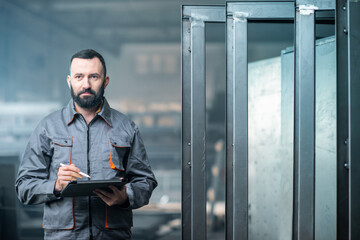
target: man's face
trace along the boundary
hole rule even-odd
[[[67,77],[67,81],[74,101],[79,107],[83,108],[88,109],[96,107],[100,104],[103,97],[104,91],[109,82],[109,76],[104,77],[102,65],[99,59],[95,57],[96,58],[90,59],[86,59],[74,58],[71,64],[71,69],[70,73],[71,75]]]

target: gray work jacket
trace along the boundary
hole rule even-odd
[[[123,114],[111,108],[105,98],[101,110],[88,125],[81,114],[75,111],[72,99],[65,108],[51,114],[41,121],[33,133],[26,148],[23,158],[19,167],[18,176],[15,184],[18,197],[21,202],[27,204],[38,204],[45,203],[44,211],[43,224],[45,231],[45,238],[52,239],[89,239],[91,234],[94,239],[127,239],[131,233],[130,228],[132,224],[132,210],[147,204],[153,190],[157,186],[157,182],[151,169],[145,149],[137,127]],[[84,197],[68,197],[64,198],[54,195],[54,188],[60,163],[68,165],[72,163],[83,172],[89,174],[92,180],[127,178],[129,182],[126,186],[129,202],[127,206],[118,206],[108,207],[98,196]]]

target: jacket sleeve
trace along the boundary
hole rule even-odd
[[[144,145],[139,133],[138,129],[139,128],[135,127],[135,131],[129,156],[126,169],[126,176],[130,182],[126,185],[130,206],[130,208],[134,209],[139,208],[147,204],[148,204],[150,198],[153,190],[157,187],[157,182],[153,173],[151,169]]]
[[[25,204],[39,204],[57,199],[53,192],[54,190],[55,180],[48,180],[49,172],[49,167],[52,155],[50,147],[50,139],[47,137],[45,129],[39,125],[31,136],[26,148],[21,162],[19,167],[18,174],[15,184],[16,193],[20,201]]]

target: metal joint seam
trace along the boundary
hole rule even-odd
[[[300,13],[300,15],[307,15],[314,14],[315,10],[316,10],[320,9],[316,6],[307,4],[305,5],[299,5],[298,9]]]
[[[245,12],[234,12],[233,14],[233,18],[235,22],[246,22],[249,15],[249,13]]]
[[[205,22],[208,20],[208,17],[203,15],[192,14],[190,18],[191,25],[194,27],[197,26],[203,27],[205,26]]]

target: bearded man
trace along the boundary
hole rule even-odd
[[[38,204],[45,203],[43,221],[44,239],[131,239],[132,215],[132,210],[146,205],[157,182],[151,169],[144,145],[136,125],[123,114],[111,108],[104,96],[104,91],[109,84],[110,78],[106,74],[106,67],[104,59],[99,53],[91,49],[85,49],[73,55],[70,62],[70,74],[66,79],[71,92],[72,98],[66,107],[51,114],[42,120],[33,133],[26,148],[23,158],[19,167],[18,176],[15,184],[18,197],[23,204]],[[84,177],[80,172],[90,175],[92,180],[128,179],[128,183],[121,189],[109,185],[110,191],[95,189],[94,195],[78,197],[62,197],[60,193],[70,182]]]

